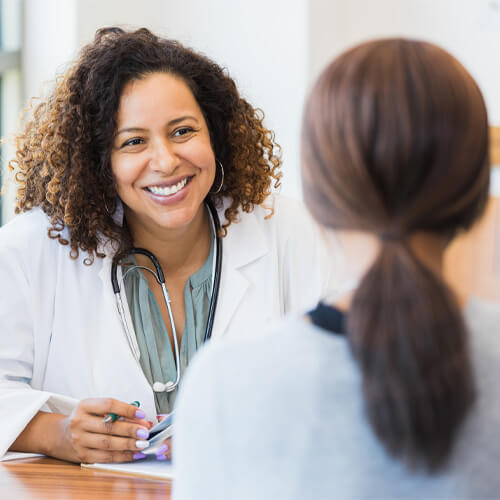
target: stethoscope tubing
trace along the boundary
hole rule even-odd
[[[181,372],[180,365],[180,349],[178,343],[177,334],[171,306],[171,302],[166,285],[163,272],[159,262],[153,253],[143,248],[133,247],[128,254],[140,254],[149,258],[153,263],[156,273],[156,278],[161,288],[164,299],[167,307],[174,345],[174,354],[176,366],[176,378],[174,382],[170,381],[165,384],[156,382],[152,385],[155,392],[171,392],[176,389],[180,381]],[[220,221],[216,210],[211,203],[207,201],[207,206],[209,210],[214,227],[216,242],[215,268],[214,273],[212,291],[206,327],[205,331],[204,342],[208,341],[211,337],[217,304],[220,285],[222,262],[222,240],[220,236]],[[125,310],[118,281],[118,259],[113,259],[111,269],[111,280],[119,314],[129,342],[136,358],[139,359],[139,354],[134,347],[133,337],[128,327],[128,323],[125,317]],[[145,269],[151,272],[147,267]]]
[[[221,275],[222,265],[222,239],[220,235],[220,222],[217,211],[211,203],[206,203],[211,214],[216,238],[216,259],[211,298],[205,333],[204,342],[208,341],[211,337],[219,293]]]

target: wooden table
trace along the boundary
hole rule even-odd
[[[126,500],[130,499],[147,500],[151,499],[160,500],[169,500],[171,490],[171,482],[97,471],[82,468],[78,465],[49,458],[33,458],[16,461],[6,462],[0,462],[0,499],[5,500],[31,500],[35,499],[66,500],[100,500],[115,499]]]

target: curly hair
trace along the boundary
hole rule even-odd
[[[87,252],[86,263],[91,264],[95,257],[106,256],[98,249],[100,241],[107,240],[116,243],[120,253],[127,251],[133,243],[126,224],[122,226],[112,219],[118,199],[110,159],[120,97],[126,84],[155,72],[164,72],[182,78],[192,92],[206,120],[215,157],[224,165],[224,181],[221,191],[208,197],[220,207],[225,196],[231,200],[224,213],[226,220],[221,230],[224,236],[230,224],[236,221],[239,209],[248,212],[264,201],[274,187],[280,186],[281,149],[274,139],[274,133],[263,126],[263,111],[254,108],[240,96],[235,83],[220,66],[176,41],[158,37],[145,28],[130,32],[117,28],[104,28],[97,31],[93,42],[83,48],[79,56],[56,82],[55,88],[49,97],[37,105],[23,132],[16,136],[16,156],[9,165],[18,184],[16,214],[39,206],[50,219],[48,236],[71,248],[70,257],[77,259],[80,251]],[[69,242],[61,233],[66,226],[69,234]]]

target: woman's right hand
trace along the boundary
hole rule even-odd
[[[53,448],[48,451],[50,455],[62,459],[75,462],[93,463],[100,462],[123,462],[144,457],[140,452],[146,446],[151,424],[145,420],[145,413],[136,407],[118,400],[109,398],[83,399],[70,415],[58,420],[58,438],[53,443]],[[112,413],[124,418],[113,422],[103,423],[103,416]]]

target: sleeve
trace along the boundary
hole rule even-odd
[[[36,296],[30,288],[30,284],[23,252],[10,242],[6,242],[4,231],[0,243],[0,411],[0,420],[2,424],[2,431],[0,435],[0,458],[4,454],[36,413],[44,407],[50,411],[61,411],[68,412],[73,406],[73,398],[57,397],[51,398],[51,393],[32,389],[32,384],[35,355],[34,314],[33,301]],[[30,250],[34,252],[31,259],[36,260],[36,250],[31,245]]]
[[[315,306],[321,299],[339,292],[344,286],[344,256],[340,245],[333,233],[326,234],[318,225],[301,202],[279,196],[279,201],[275,208],[279,219],[279,239],[282,281],[285,313],[301,313]]]
[[[207,345],[196,357],[190,365],[184,377],[176,403],[175,416],[175,432],[173,440],[173,455],[175,474],[172,499],[177,500],[196,500],[202,498],[208,500],[219,500],[225,498],[224,487],[221,471],[224,470],[224,457],[221,442],[220,427],[221,423],[217,413],[217,405],[216,390],[218,386],[217,381],[217,364],[211,354],[217,345]]]

